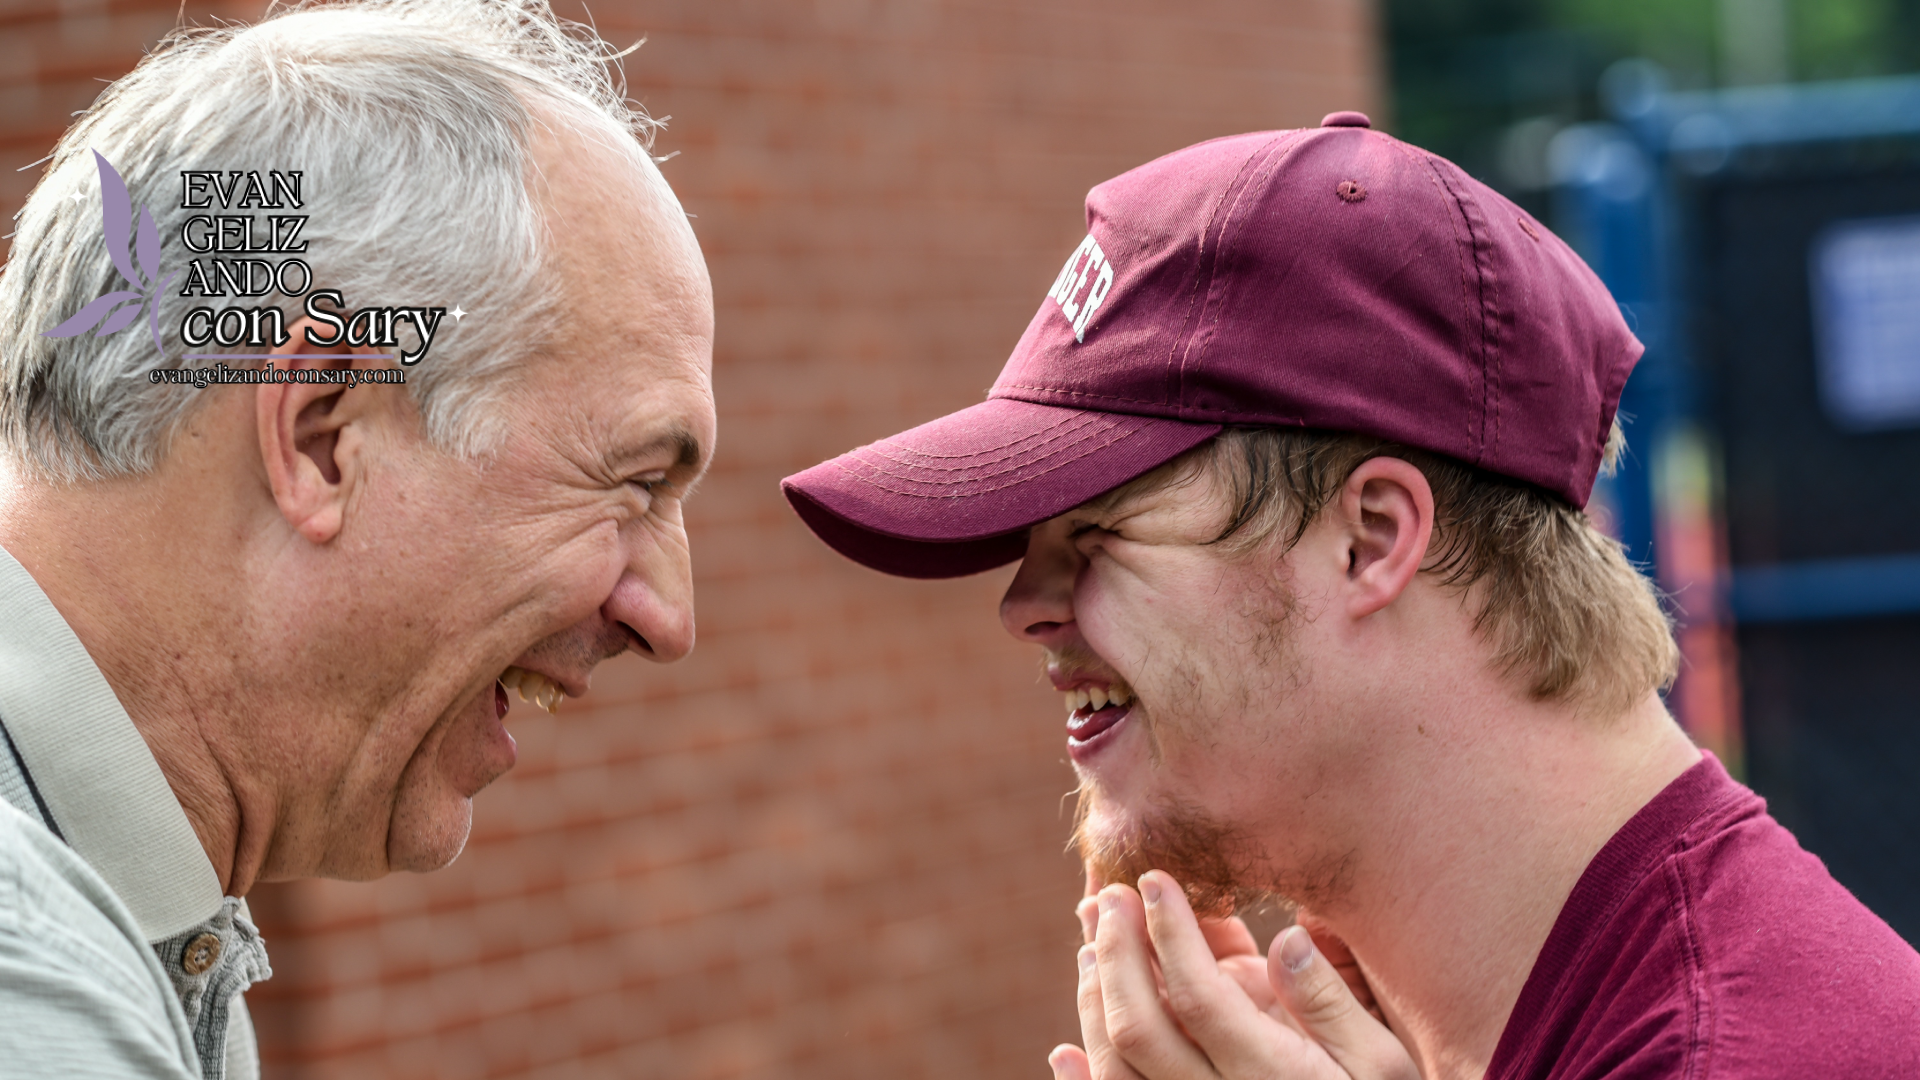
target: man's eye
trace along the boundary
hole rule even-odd
[[[1092,533],[1109,531],[1100,525],[1088,522],[1075,524],[1070,530],[1069,539],[1078,539]]]

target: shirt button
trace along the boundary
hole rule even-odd
[[[196,976],[202,974],[213,966],[219,958],[222,947],[220,939],[211,932],[198,935],[187,944],[182,961],[182,966],[186,974]]]

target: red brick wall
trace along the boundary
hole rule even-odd
[[[480,798],[473,843],[450,870],[370,884],[304,883],[256,892],[278,975],[253,994],[271,1077],[1043,1077],[1045,1050],[1077,1035],[1071,1004],[1076,868],[1060,851],[1066,828],[1062,710],[1028,654],[1001,633],[993,609],[1009,572],[949,583],[902,583],[853,567],[811,540],[776,494],[780,475],[981,397],[1083,227],[1079,201],[1090,184],[1156,155],[1213,135],[1311,123],[1330,109],[1378,106],[1370,13],[1364,0],[762,0],[597,1],[591,13],[612,40],[650,39],[626,64],[635,97],[673,122],[658,142],[712,264],[718,310],[716,377],[722,437],[713,473],[691,505],[701,643],[688,662],[667,668],[617,660],[555,719],[515,704],[522,765]],[[0,6],[0,208],[11,214],[64,120],[173,22],[177,2]],[[250,15],[258,6],[190,4],[188,14]]]

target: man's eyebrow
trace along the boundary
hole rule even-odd
[[[639,445],[630,447],[617,454],[616,460],[622,463],[649,456],[662,448],[672,448],[675,454],[675,466],[682,468],[696,468],[705,460],[699,440],[686,428],[677,426]]]

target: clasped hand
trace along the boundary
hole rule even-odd
[[[1056,1080],[1417,1080],[1419,1073],[1404,1046],[1368,1008],[1303,926],[1290,927],[1276,938],[1264,958],[1241,919],[1199,921],[1173,877],[1156,870],[1140,878],[1139,890],[1111,884],[1079,908],[1086,940],[1079,952],[1078,1004],[1085,1049],[1063,1044],[1048,1057]]]

